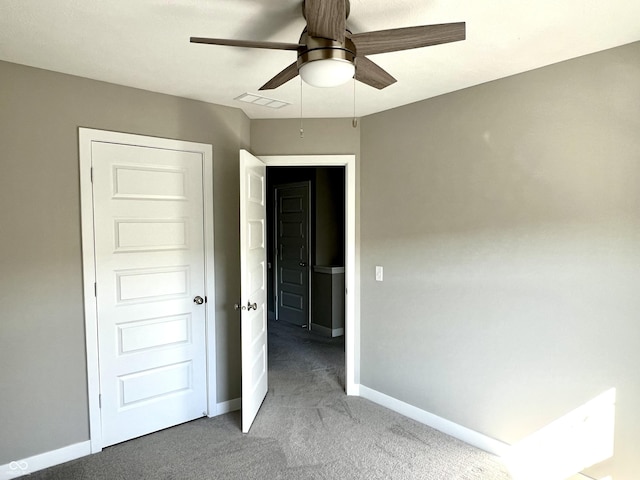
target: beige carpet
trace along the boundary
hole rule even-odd
[[[344,393],[344,345],[342,339],[326,339],[296,327],[272,321],[269,326],[269,392],[249,435],[240,433],[240,418],[237,412],[210,419],[205,418],[111,447],[98,454],[32,474],[30,478],[70,480],[79,479],[223,479],[227,480],[274,479],[348,479],[509,480],[509,476],[498,458],[361,398],[347,397]]]

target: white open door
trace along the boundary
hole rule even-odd
[[[267,291],[266,274],[266,164],[246,151],[240,150],[240,243],[241,277],[241,299],[240,303],[241,319],[242,381],[242,433],[248,432],[268,391],[267,366]]]

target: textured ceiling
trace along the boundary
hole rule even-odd
[[[0,0],[0,59],[7,61],[153,91],[241,108],[252,118],[294,118],[300,116],[300,94],[303,98],[302,113],[304,117],[351,117],[354,110],[354,83],[325,90],[301,85],[298,78],[264,95],[292,104],[278,110],[242,103],[233,99],[246,92],[255,93],[262,84],[295,60],[295,52],[190,44],[189,36],[289,42],[296,43],[305,25],[298,0]],[[363,116],[583,55],[640,40],[640,1],[634,0],[526,0],[351,0],[351,15],[347,24],[354,33],[409,26],[466,21],[468,37],[465,41],[370,57],[397,78],[397,83],[381,91],[358,83],[355,87],[356,116]]]

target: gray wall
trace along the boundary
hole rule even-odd
[[[314,208],[316,213],[315,250],[315,265],[323,265],[344,266],[344,239],[345,203],[344,192],[345,186],[344,169],[337,167],[316,169],[316,191]]]
[[[640,350],[640,42],[374,115],[362,120],[361,205],[361,383],[491,437],[513,443],[614,386],[617,390],[615,457],[606,467],[616,480],[635,479],[640,468],[640,384],[638,373]],[[385,282],[374,282],[374,265],[384,265]]]
[[[214,144],[214,163],[215,242],[218,402],[240,396],[239,343],[239,326],[232,301],[239,296],[238,169],[238,149],[249,146],[250,122],[241,111],[0,62],[0,244],[0,460],[0,464],[53,450],[88,439],[88,415],[83,308],[82,304],[80,214],[77,130],[79,126],[180,139]]]
[[[304,136],[300,138],[300,119],[272,120],[251,120],[251,144],[252,152],[256,155],[314,155],[337,154],[354,154],[359,158],[360,148],[360,125],[353,129],[351,119],[342,118],[338,119],[304,119],[303,123],[304,131]]]

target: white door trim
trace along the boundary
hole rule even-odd
[[[345,195],[346,211],[345,220],[346,224],[345,233],[345,285],[346,289],[345,322],[345,357],[346,362],[345,375],[345,387],[347,395],[359,395],[360,357],[359,353],[360,337],[360,316],[356,301],[356,280],[358,273],[356,269],[356,229],[355,225],[356,211],[356,162],[355,155],[289,155],[285,156],[261,156],[257,157],[265,162],[267,167],[275,166],[284,167],[313,166],[345,166]]]
[[[87,382],[91,453],[96,453],[102,450],[102,431],[99,398],[100,393],[98,351],[97,306],[95,291],[96,274],[95,269],[95,252],[93,194],[91,175],[91,156],[92,142],[96,141],[129,145],[144,145],[149,147],[196,152],[202,154],[204,167],[203,176],[205,269],[205,294],[208,300],[205,304],[206,330],[208,416],[216,416],[217,409],[215,354],[215,304],[213,188],[213,156],[212,145],[176,140],[85,128],[80,127],[79,132],[79,151],[83,282],[83,290],[87,363]]]

